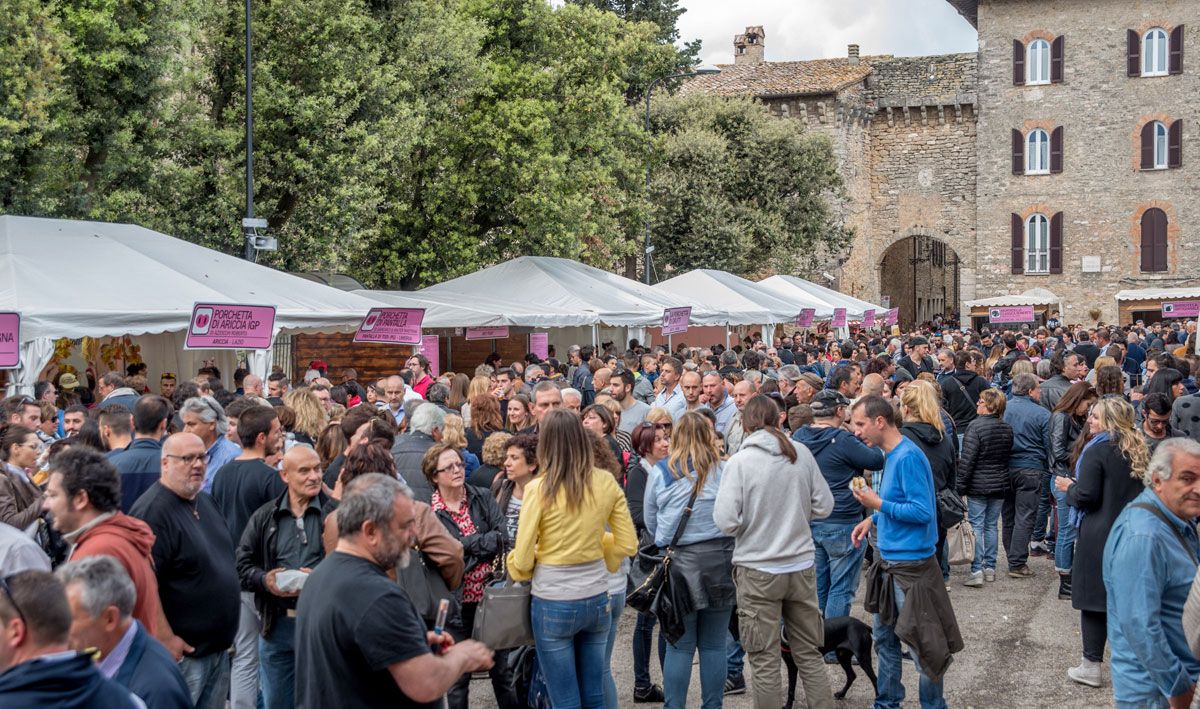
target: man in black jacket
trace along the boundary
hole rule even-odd
[[[262,628],[259,662],[262,693],[265,707],[292,706],[294,697],[295,660],[294,645],[297,600],[301,589],[293,585],[301,579],[286,583],[279,576],[292,570],[307,574],[324,558],[321,536],[325,518],[337,505],[322,493],[322,474],[319,455],[308,446],[297,446],[285,453],[281,475],[287,487],[286,492],[258,508],[247,523],[237,551],[237,567],[242,590],[253,593],[255,607],[261,616]]]
[[[933,358],[929,356],[929,342],[924,336],[918,336],[910,339],[907,346],[908,354],[898,361],[898,366],[906,369],[914,380],[922,372],[936,373],[936,365]]]
[[[1094,368],[1095,360],[1100,356],[1100,349],[1090,341],[1090,336],[1086,330],[1082,330],[1077,335],[1078,343],[1074,346],[1073,351],[1084,356],[1088,369]]]
[[[1077,352],[1070,352],[1058,350],[1051,359],[1051,366],[1056,373],[1040,385],[1041,393],[1039,403],[1051,412],[1074,381],[1080,381],[1087,375],[1088,367],[1084,356]]]
[[[963,350],[954,355],[954,369],[940,381],[945,408],[953,420],[958,437],[959,449],[967,427],[977,416],[976,407],[980,393],[989,387],[989,383],[972,370],[972,360],[970,351]]]

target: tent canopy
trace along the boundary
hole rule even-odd
[[[810,303],[800,307],[814,307],[817,318],[832,318],[834,308],[845,308],[849,319],[861,319],[867,310],[886,311],[883,307],[813,283],[791,275],[776,275],[760,281],[759,285],[775,293],[780,297],[793,302],[803,302],[806,298]]]
[[[1180,288],[1163,288],[1129,289],[1119,291],[1116,295],[1117,301],[1160,300],[1189,300],[1200,299],[1200,288],[1190,287],[1192,288],[1184,287]]]
[[[275,329],[286,332],[321,331],[353,331],[376,302],[135,225],[2,215],[0,223],[0,310],[20,312],[22,340],[133,335],[187,330],[195,302],[233,303],[277,306]]]
[[[1061,303],[1059,297],[1049,290],[1040,287],[1030,289],[1021,294],[1013,295],[1007,295],[967,301],[966,306],[973,308],[981,308],[1038,305],[1053,305]]]
[[[414,308],[425,308],[426,312],[422,324],[423,328],[448,328],[494,326],[554,327],[589,325],[594,320],[585,314],[574,313],[497,298],[464,304],[462,298],[453,294],[428,292],[354,290],[356,294],[379,301],[391,307]]]
[[[701,322],[719,315],[708,306],[572,260],[549,257],[524,256],[412,293],[416,298],[449,296],[462,306],[486,311],[498,296],[506,300],[533,305],[538,311],[567,313],[564,317],[546,317],[539,327],[567,327],[580,325],[579,316],[583,316],[587,324],[637,327],[660,324],[665,308],[691,306],[693,322]]]
[[[719,311],[714,322],[703,321],[693,315],[693,321],[699,324],[738,325],[786,323],[794,320],[804,306],[781,298],[771,291],[751,281],[723,271],[707,269],[697,269],[657,284],[653,287],[692,301],[704,301]]]

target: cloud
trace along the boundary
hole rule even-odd
[[[704,64],[724,64],[732,62],[732,38],[750,25],[763,25],[766,33],[766,59],[772,61],[823,58],[845,55],[847,44],[860,44],[862,54],[890,54],[898,56],[914,56],[976,51],[976,31],[944,0],[754,0],[750,2],[732,2],[728,0],[682,0],[680,4],[687,10],[678,21],[682,40],[702,39],[701,60]]]

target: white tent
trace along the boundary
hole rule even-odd
[[[693,314],[692,320],[701,324],[736,325],[792,323],[804,306],[781,298],[773,292],[749,280],[723,271],[708,269],[697,269],[659,283],[653,287],[692,301],[704,301],[719,310],[713,320],[700,320]]]
[[[195,302],[276,306],[275,334],[352,331],[378,302],[265,267],[135,225],[35,218],[5,215],[0,218],[0,311],[20,312],[22,367],[16,374],[14,385],[30,392],[39,373],[52,358],[54,339],[133,335],[152,365],[157,357],[165,358],[150,369],[152,379],[160,371],[193,372],[196,361],[214,356],[214,351],[183,351],[183,341]],[[271,360],[269,351],[257,351],[249,358],[252,370],[265,375]]]
[[[1056,305],[1060,303],[1060,298],[1052,292],[1041,287],[1027,290],[1021,294],[999,296],[968,301],[964,304],[971,308],[984,308],[1014,306],[1043,305]]]
[[[708,306],[575,261],[560,258],[525,256],[412,293],[414,297],[451,297],[462,306],[486,311],[497,298],[525,304],[533,309],[565,313],[565,317],[547,317],[540,327],[574,327],[582,324],[639,327],[659,325],[665,308],[692,306],[692,319],[699,322],[717,315]]]
[[[426,313],[422,324],[423,328],[449,328],[495,326],[561,327],[565,324],[580,326],[589,325],[594,321],[588,315],[547,308],[500,298],[493,298],[486,302],[473,302],[465,305],[461,296],[447,293],[396,291],[354,290],[356,294],[379,301],[392,307],[425,308]]]
[[[786,300],[802,302],[805,298],[815,303],[801,307],[815,307],[817,319],[832,318],[834,308],[846,308],[848,319],[861,319],[867,310],[875,310],[881,313],[887,310],[881,306],[862,300],[790,275],[777,275],[762,280],[758,284]],[[824,308],[816,304],[824,304]]]

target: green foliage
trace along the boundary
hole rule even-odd
[[[824,255],[841,249],[849,244],[850,234],[838,225],[828,201],[841,196],[842,186],[829,140],[824,136],[806,133],[799,122],[771,116],[752,100],[695,95],[655,101],[652,121],[657,132],[663,134],[651,186],[653,207],[652,230],[656,265],[661,277],[701,267],[725,270],[738,274],[789,273],[811,271]]]
[[[723,129],[662,100],[658,122],[670,136],[657,145],[645,133],[633,98],[651,80],[694,62],[696,46],[676,47],[678,7],[673,0],[615,3],[579,2],[555,8],[542,0],[254,0],[255,209],[279,239],[280,251],[261,258],[280,269],[348,272],[372,286],[416,288],[522,254],[560,255],[611,268],[637,253],[647,202],[642,181],[651,146],[664,150],[656,175],[657,229],[688,227],[708,242],[720,233],[749,248],[783,236],[785,249],[804,243],[829,213],[815,184],[831,185],[828,158],[805,138],[772,129],[759,108],[724,112],[749,128]],[[243,3],[230,0],[0,0],[0,210],[13,213],[133,222],[231,253],[241,251],[240,219],[245,210]],[[785,196],[786,180],[749,174],[754,160],[783,160],[815,175],[791,180],[804,188]],[[695,200],[687,185],[730,192],[719,199]],[[727,173],[732,155],[747,174],[741,183]],[[749,267],[745,254],[728,263]]]

